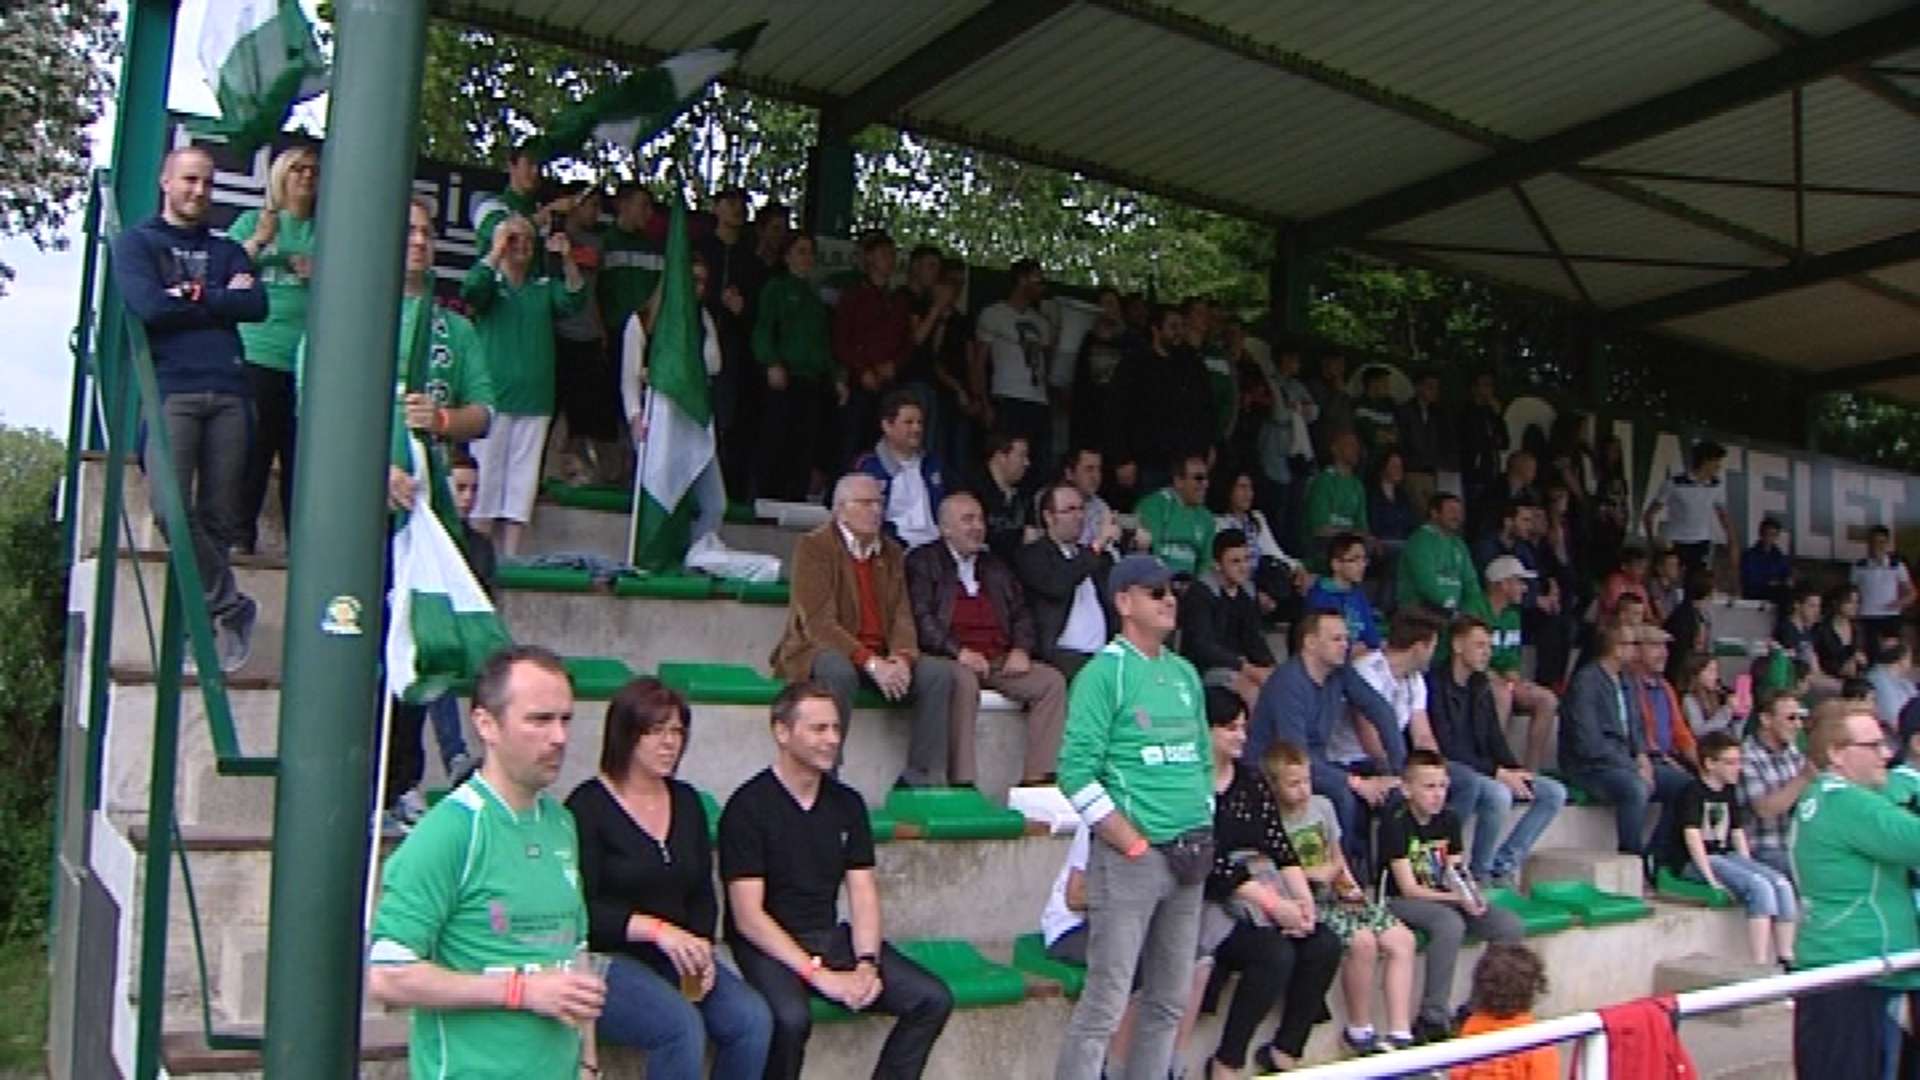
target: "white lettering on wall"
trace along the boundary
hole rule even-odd
[[[1868,523],[1864,505],[1859,497],[1865,494],[1866,478],[1856,471],[1836,468],[1832,470],[1833,526],[1833,549],[1835,558],[1845,561],[1854,561],[1866,555],[1865,539]]]
[[[1832,559],[1834,555],[1832,539],[1815,531],[1814,524],[1815,513],[1812,497],[1812,467],[1809,462],[1797,461],[1793,463],[1793,481],[1792,522],[1793,550],[1799,557],[1820,560]]]
[[[1790,512],[1789,493],[1786,489],[1790,474],[1788,460],[1778,455],[1755,450],[1746,454],[1745,484],[1746,492],[1744,521],[1740,523],[1748,538],[1757,537],[1761,520],[1769,516],[1785,520],[1794,517]]]

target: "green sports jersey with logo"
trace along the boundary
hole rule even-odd
[[[1491,634],[1492,649],[1489,667],[1494,673],[1518,675],[1522,665],[1523,634],[1520,606],[1509,604],[1497,613],[1489,613],[1487,617]]]
[[[295,271],[295,258],[312,258],[315,224],[312,217],[299,217],[287,210],[277,211],[275,240],[253,258],[256,280],[265,288],[269,306],[266,320],[256,323],[241,323],[238,327],[248,363],[279,371],[292,371],[295,354],[305,332],[309,290],[308,280]],[[249,209],[236,218],[226,234],[238,243],[252,237],[262,211]]]
[[[561,804],[542,793],[526,812],[516,813],[477,775],[431,810],[385,864],[382,895],[373,929],[370,962],[376,966],[428,962],[455,972],[476,973],[549,970],[572,959],[587,940],[587,919],[580,883],[573,817]],[[501,1009],[412,1011],[409,1054],[411,1076],[441,1080],[578,1080],[582,1033],[558,1021],[532,1012]]]
[[[1211,752],[1200,679],[1190,663],[1166,647],[1150,658],[1122,636],[1109,643],[1084,666],[1071,685],[1066,727],[1058,762],[1058,785],[1089,825],[1117,809],[1152,843],[1162,843],[1189,831],[1212,825]]]

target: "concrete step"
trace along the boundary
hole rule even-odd
[[[1669,958],[1658,965],[1654,973],[1654,993],[1659,994],[1675,994],[1717,987],[1779,974],[1778,968],[1748,962],[1746,948],[1725,954],[1692,954]],[[1785,1001],[1719,1013],[1699,1018],[1699,1022],[1739,1027],[1785,1023],[1790,1020],[1791,1010]]]
[[[1605,892],[1643,898],[1646,890],[1642,864],[1636,856],[1619,854],[1609,849],[1590,849],[1552,848],[1543,846],[1536,848],[1526,867],[1524,881],[1528,885],[1549,881],[1575,881],[1591,883]],[[1590,813],[1592,808],[1578,808]]]

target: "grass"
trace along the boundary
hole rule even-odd
[[[0,1080],[16,1080],[44,1076],[47,1008],[46,954],[44,945],[37,937],[0,942],[0,1000],[9,1004],[0,1010]]]

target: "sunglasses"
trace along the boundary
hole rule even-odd
[[[1135,586],[1143,591],[1151,599],[1157,601],[1166,599],[1171,593],[1171,587],[1165,584],[1154,586]]]

